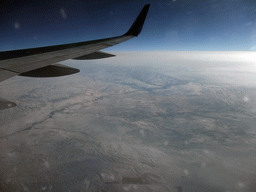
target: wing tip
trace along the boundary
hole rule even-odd
[[[127,32],[127,33],[123,34],[126,36],[138,36],[140,33],[143,27],[144,23],[145,20],[150,6],[150,4],[146,4],[143,8],[138,16],[130,28]]]

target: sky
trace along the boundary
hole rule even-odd
[[[43,1],[16,1],[10,0],[1,2],[0,13],[0,51],[20,49],[69,43],[104,38],[124,34],[129,28],[145,4],[151,4],[142,32],[140,36],[124,43],[108,49],[111,51],[256,51],[256,2],[252,0],[146,0],[136,0],[122,1],[114,0],[104,1],[100,0],[88,1],[81,1],[77,0],[69,1],[53,1],[49,0]]]

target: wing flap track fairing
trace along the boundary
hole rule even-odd
[[[99,51],[97,52],[96,52],[82,56],[75,58],[72,59],[77,60],[88,60],[97,59],[101,59],[105,58],[114,57],[115,55]]]
[[[55,64],[57,65],[48,65],[48,66],[33,70],[19,74],[19,76],[32,77],[39,77],[43,78],[44,77],[57,77],[69,75],[74,74],[79,72],[80,70],[78,69],[63,65],[59,64]]]

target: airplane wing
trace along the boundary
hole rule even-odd
[[[70,59],[82,60],[93,59],[98,59],[110,57],[114,56],[114,55],[102,52],[99,50],[121,43],[139,35],[142,29],[150,4],[146,4],[143,8],[138,16],[128,31],[124,35],[108,38],[89,41],[58,45],[43,47],[25,49],[0,52],[0,81],[3,81],[14,76],[41,77],[53,77],[73,74],[79,72],[79,70],[74,68],[58,64],[58,62]],[[13,102],[9,102],[5,100],[0,100],[0,109],[7,108],[15,106]]]

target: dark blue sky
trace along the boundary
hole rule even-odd
[[[83,41],[120,35],[126,32],[144,5],[150,2],[151,6],[143,30],[139,37],[109,49],[113,51],[161,50],[170,50],[191,51],[195,50],[204,51],[247,51],[256,50],[256,1],[250,0],[157,0],[131,0],[127,1],[113,0],[104,1],[102,0],[87,1],[82,0],[64,1],[55,0],[35,1],[14,1],[10,0],[1,2],[0,23],[0,51],[68,43]]]

